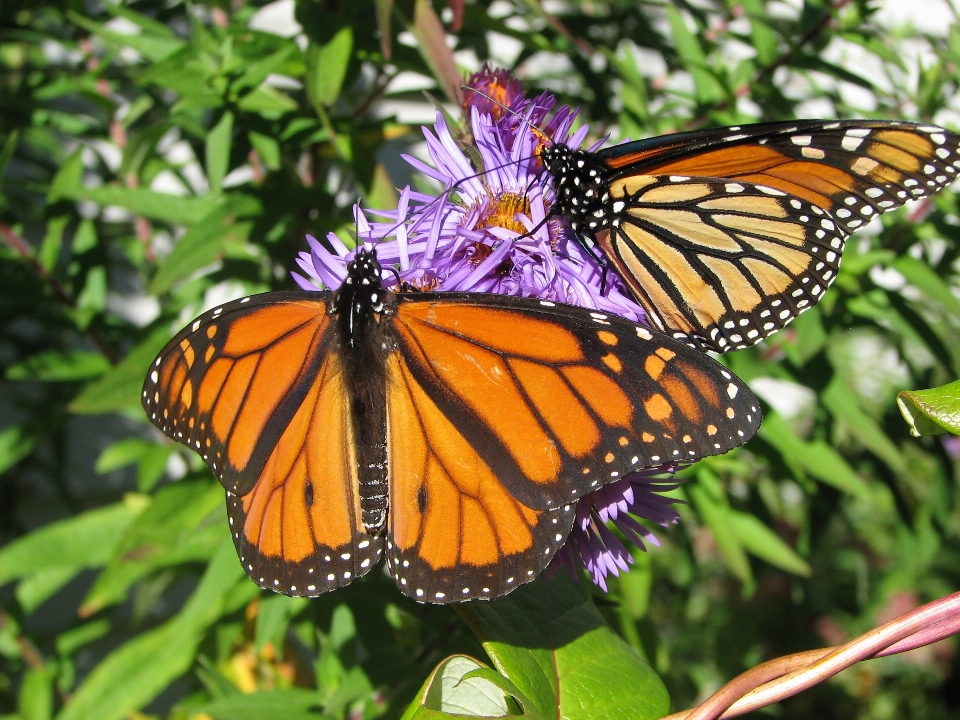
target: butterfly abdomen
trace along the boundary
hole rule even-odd
[[[361,518],[364,528],[373,535],[385,528],[388,510],[386,388],[386,361],[396,344],[390,330],[390,324],[382,319],[393,314],[395,307],[395,296],[382,288],[380,277],[381,268],[374,254],[359,251],[355,262],[350,264],[348,277],[334,296],[331,305],[336,324],[336,343],[340,350],[353,430],[356,434],[355,442]]]

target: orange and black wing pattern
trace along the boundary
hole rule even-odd
[[[168,343],[147,375],[142,401],[148,416],[165,434],[197,451],[226,488],[229,522],[240,559],[249,576],[261,586],[291,595],[314,595],[347,584],[373,567],[382,553],[382,539],[368,535],[361,524],[352,422],[337,348],[333,346],[327,294],[305,292],[268,293],[229,303],[204,314]]]
[[[415,599],[436,602],[496,597],[529,580],[546,567],[570,530],[577,498],[634,470],[722,453],[747,441],[761,422],[758,403],[747,387],[718,363],[680,343],[613,316],[549,302],[500,296],[450,293],[431,295],[401,293],[393,324],[399,350],[388,359],[387,422],[390,472],[389,569],[403,591]]]
[[[659,328],[696,345],[720,352],[754,344],[815,303],[834,278],[845,238],[877,215],[942,189],[957,179],[960,136],[937,126],[901,122],[816,120],[752,125],[682,133],[607,148],[591,155],[600,166],[611,195],[604,219],[593,227],[611,230],[601,244]]]

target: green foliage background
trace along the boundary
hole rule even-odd
[[[293,286],[288,274],[305,235],[352,228],[350,206],[387,207],[410,177],[398,153],[418,150],[419,129],[462,76],[487,58],[519,72],[531,90],[548,88],[581,110],[595,137],[638,138],[683,129],[798,117],[865,117],[933,120],[957,129],[960,32],[952,15],[930,35],[890,18],[897,1],[821,0],[573,1],[560,5],[518,0],[442,4],[419,0],[342,3],[298,0],[292,38],[263,30],[262,2],[6,2],[0,8],[0,716],[27,720],[141,717],[285,718],[399,717],[439,660],[455,652],[486,658],[476,636],[452,609],[415,605],[378,573],[313,602],[262,593],[244,577],[228,539],[222,490],[196,457],[159,436],[140,412],[138,394],[147,365],[171,334],[204,309],[238,296]],[[683,523],[595,601],[606,619],[664,680],[675,710],[689,706],[744,669],[771,657],[842,641],[960,586],[960,514],[956,465],[939,439],[911,439],[893,401],[898,390],[943,385],[960,374],[958,201],[951,192],[892,214],[853,238],[834,287],[821,304],[770,341],[726,359],[766,402],[761,433],[743,449],[688,470]],[[783,718],[951,718],[960,714],[960,669],[954,640],[909,655],[863,664],[777,708]]]

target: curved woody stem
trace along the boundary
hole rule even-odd
[[[935,642],[960,631],[960,591],[922,606],[879,627],[842,646],[817,649],[778,658],[759,665],[734,679],[698,707],[670,715],[660,720],[713,720],[737,717],[786,698],[805,690],[862,660],[900,653]]]

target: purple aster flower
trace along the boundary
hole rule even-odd
[[[496,122],[508,109],[516,110],[518,103],[525,101],[523,84],[519,79],[515,78],[507,71],[502,69],[496,70],[491,69],[488,63],[484,63],[480,70],[472,75],[464,85],[463,108],[468,118],[471,113],[471,108],[476,108],[481,114],[490,115]]]
[[[403,189],[396,210],[355,210],[358,240],[376,244],[379,262],[395,270],[384,274],[386,286],[401,281],[422,290],[484,292],[539,298],[609,312],[646,324],[646,316],[617,275],[601,266],[560,217],[550,215],[555,195],[536,153],[545,136],[578,148],[589,131],[586,126],[571,134],[575,110],[562,106],[547,119],[556,99],[546,93],[532,100],[522,98],[512,77],[485,68],[470,80],[485,94],[466,102],[479,170],[458,144],[439,112],[433,130],[423,128],[430,163],[404,156],[412,166],[444,188],[437,196]],[[627,570],[632,558],[620,538],[606,525],[611,522],[630,543],[643,550],[648,543],[660,545],[654,534],[636,519],[642,518],[666,527],[680,518],[672,506],[676,501],[656,494],[678,486],[666,477],[676,470],[671,464],[631,474],[579,500],[574,530],[554,563],[586,567],[594,582],[606,590],[606,576]],[[301,252],[297,262],[306,275],[293,274],[301,288],[340,287],[353,252],[332,233],[327,248],[309,236],[310,252]]]
[[[559,551],[549,571],[554,572],[559,565],[565,565],[575,579],[577,566],[587,569],[594,583],[607,591],[606,578],[610,574],[617,576],[634,562],[631,554],[618,536],[607,525],[611,522],[633,546],[645,551],[647,542],[659,547],[660,543],[655,534],[636,519],[640,518],[666,527],[679,521],[679,515],[672,505],[684,502],[658,494],[676,489],[682,483],[671,478],[678,468],[676,464],[665,464],[630,474],[619,481],[606,485],[578,502],[573,531],[566,543]]]

